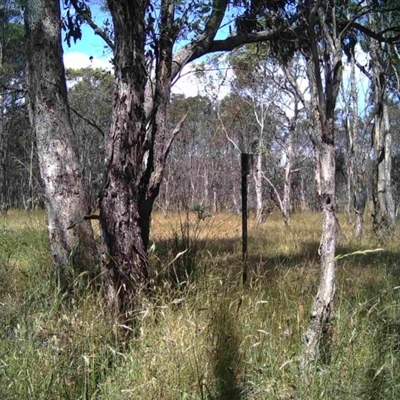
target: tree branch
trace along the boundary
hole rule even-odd
[[[114,43],[112,41],[104,30],[99,27],[93,20],[90,13],[86,12],[82,12],[82,9],[78,6],[77,1],[78,0],[70,0],[72,5],[74,8],[76,13],[78,13],[86,22],[93,30],[95,34],[101,37],[110,48],[113,52],[115,48],[115,47]]]
[[[88,119],[81,114],[74,108],[71,106],[70,105],[70,109],[80,118],[91,126],[95,128],[102,136],[103,138],[105,137],[105,133],[102,130],[95,122]]]
[[[207,54],[211,54],[217,52],[227,52],[232,50],[245,44],[258,43],[280,38],[284,38],[288,40],[296,40],[297,36],[295,30],[295,24],[304,13],[305,8],[290,18],[282,25],[274,29],[251,33],[243,33],[232,36],[222,40],[213,40],[223,18],[228,1],[226,0],[214,0],[214,10],[209,19],[203,34],[195,41],[186,45],[177,52],[173,60],[174,63],[172,76],[175,77],[185,65]],[[216,5],[220,6],[218,10],[215,9]],[[283,37],[283,32],[286,32],[286,37]]]
[[[165,149],[165,153],[164,155],[166,159],[168,155],[168,154],[174,140],[181,130],[182,126],[184,123],[188,115],[188,112],[179,120],[174,129],[170,134],[170,137],[166,145]]]

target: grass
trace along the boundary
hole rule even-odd
[[[59,290],[49,255],[44,214],[13,211],[0,219],[0,399],[222,399],[400,399],[400,294],[399,237],[396,233],[383,244],[367,230],[361,241],[352,238],[352,228],[344,216],[339,216],[341,228],[337,255],[383,247],[385,251],[351,256],[339,259],[335,322],[330,365],[318,365],[307,384],[301,377],[299,366],[302,336],[307,325],[308,311],[316,291],[319,267],[318,253],[320,217],[316,214],[294,214],[292,228],[286,229],[279,216],[273,214],[261,228],[249,223],[249,254],[250,278],[248,287],[241,286],[240,220],[238,216],[222,214],[201,220],[192,213],[185,215],[154,215],[151,254],[154,282],[150,295],[142,303],[139,334],[123,343],[118,336],[119,329],[109,318],[100,294],[90,288],[82,289],[83,276],[75,276],[71,285],[81,288],[67,295]]]

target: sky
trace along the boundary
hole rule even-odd
[[[92,28],[87,25],[82,25],[82,39],[75,43],[72,39],[69,47],[63,36],[64,62],[66,68],[74,69],[89,68],[102,68],[110,70],[112,66],[110,61],[112,57],[112,53],[107,46],[105,48],[105,43],[102,38],[94,33]],[[178,94],[183,94],[187,97],[195,96],[201,93],[201,84],[196,80],[192,71],[193,66],[186,66],[182,72],[181,77],[174,85],[172,92]],[[96,5],[92,7],[92,16],[100,27],[105,16]]]
[[[105,49],[105,44],[103,40],[100,36],[94,34],[93,29],[87,25],[81,26],[82,32],[82,39],[77,41],[75,44],[72,39],[70,47],[64,39],[64,31],[63,34],[64,62],[66,68],[77,69],[89,67],[96,68],[102,68],[111,69],[111,65],[109,61],[112,55],[110,50]],[[100,12],[99,7],[93,5],[92,14],[96,22],[100,25],[105,16]],[[91,61],[90,57],[93,57]]]
[[[65,41],[63,41],[64,51],[64,59],[65,67],[73,69],[88,68],[102,68],[112,70],[111,60],[112,54],[100,36],[94,34],[93,29],[87,25],[82,25],[82,39],[74,43],[72,39],[70,48]],[[194,70],[197,64],[193,63],[186,66],[180,75],[181,77],[175,83],[171,91],[176,94],[183,94],[187,97],[199,95],[210,95],[204,82],[201,82],[195,77]],[[362,113],[365,108],[365,102],[368,85],[368,81],[357,69],[357,73],[359,92],[360,112]],[[99,6],[94,5],[91,7],[93,19],[100,27],[103,21],[106,17],[104,13],[100,11]],[[229,93],[229,85],[219,87],[218,98],[222,98]],[[367,61],[365,55],[359,46],[357,49],[359,61],[364,65]],[[344,76],[345,87],[349,79],[349,71],[345,67]],[[217,80],[217,72],[209,72],[208,78]],[[222,35],[225,36],[227,32],[223,32]]]
[[[72,39],[70,47],[63,39],[64,57],[64,63],[66,68],[76,69],[87,68],[96,68],[113,69],[110,61],[112,57],[112,53],[101,37],[95,34],[92,28],[87,25],[82,25],[82,39],[75,43]],[[175,82],[172,88],[172,92],[176,94],[183,94],[187,97],[196,96],[200,94],[207,94],[204,90],[204,83],[200,82],[196,78],[194,73],[195,63],[193,63],[184,67],[179,79]],[[107,17],[100,9],[98,5],[91,5],[92,16],[97,25],[102,26],[103,20]],[[228,88],[221,88],[221,92],[218,97],[223,97],[228,93]]]

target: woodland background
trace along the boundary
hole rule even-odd
[[[147,1],[110,0],[106,2],[34,0],[20,1],[2,0],[0,11],[0,251],[0,394],[3,398],[138,399],[294,399],[398,399],[400,391],[399,268],[397,220],[400,202],[399,72],[400,8],[396,1],[283,1]],[[82,23],[90,25],[105,42],[105,54],[112,54],[110,69],[64,69],[61,43],[80,40]],[[240,236],[240,153],[253,153],[254,163],[249,179],[249,278],[244,284]],[[170,93],[172,85],[188,64],[201,89],[198,97]],[[90,6],[100,5],[106,18],[101,26],[96,25]]]

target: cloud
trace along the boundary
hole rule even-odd
[[[102,59],[95,56],[90,57],[86,54],[78,52],[69,52],[64,55],[64,62],[65,68],[70,69],[78,69],[89,68],[96,69],[98,68],[102,69],[111,70],[112,66],[109,59],[107,60]]]
[[[194,97],[198,95],[200,91],[200,84],[195,75],[193,69],[190,65],[186,65],[183,69],[178,78],[173,84],[172,89],[172,93],[177,94],[183,94],[187,97]]]
[[[226,73],[222,74],[213,67],[205,68],[203,80],[196,76],[196,63],[193,63],[184,67],[179,76],[173,84],[172,89],[172,93],[177,94],[183,94],[187,97],[194,97],[199,95],[203,96],[214,97],[221,99],[228,95],[230,91],[229,79],[231,78],[233,74],[231,70],[227,70],[227,76],[222,76]]]

